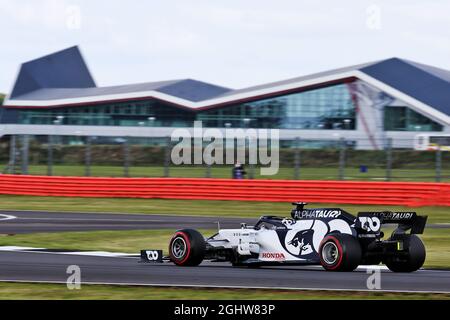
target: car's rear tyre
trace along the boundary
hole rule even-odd
[[[324,269],[330,271],[352,271],[357,268],[361,261],[362,253],[361,247],[357,239],[352,236],[347,234],[334,233],[326,236],[322,241],[319,248],[319,252],[320,262]]]
[[[181,266],[196,266],[200,264],[203,260],[205,255],[206,245],[204,238],[198,231],[191,229],[184,229],[176,232],[170,241],[169,246],[169,252],[170,258],[176,265]]]
[[[425,262],[426,254],[426,250],[424,245],[421,239],[417,236],[413,234],[399,234],[391,236],[390,240],[401,240],[403,243],[403,248],[406,254],[402,255],[400,254],[386,257],[384,262],[389,269],[394,272],[412,272],[417,270],[421,268]]]

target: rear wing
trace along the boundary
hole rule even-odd
[[[358,217],[357,222],[363,227],[361,224],[364,218],[371,218],[375,217],[378,218],[381,224],[398,224],[398,229],[405,231],[411,229],[411,234],[422,234],[425,228],[428,216],[420,216],[415,212],[400,212],[384,211],[382,212],[359,212],[357,216]]]

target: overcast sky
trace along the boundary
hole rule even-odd
[[[450,0],[425,1],[421,0],[372,1],[358,0],[339,1],[291,0],[266,1],[262,0],[208,0],[202,1],[188,0],[144,1],[84,0],[0,0],[0,27],[2,40],[0,46],[0,92],[9,92],[21,63],[70,46],[79,45],[98,85],[102,86],[183,78],[192,78],[233,88],[238,88],[280,80],[359,63],[397,56],[450,70]]]

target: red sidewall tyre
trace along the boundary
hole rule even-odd
[[[191,229],[184,229],[176,232],[170,241],[169,246],[169,252],[170,258],[176,265],[181,266],[196,266],[200,264],[203,260],[205,255],[206,245],[205,241],[203,237],[198,231]]]
[[[319,256],[321,265],[328,271],[352,271],[357,268],[361,261],[362,253],[361,247],[357,239],[351,235],[345,234],[336,233],[325,236],[320,245],[318,254]],[[330,246],[330,244],[334,244],[331,247],[333,248],[335,255],[334,261],[329,261],[324,257],[327,253],[326,252]]]
[[[184,265],[189,258],[191,249],[190,241],[188,236],[183,232],[176,232],[172,238],[170,242],[170,250],[169,248],[170,253],[170,257],[173,262],[178,265]],[[186,244],[186,252],[182,258],[176,258],[173,253],[172,248],[174,241],[178,238],[180,238],[184,240]]]
[[[323,240],[320,246],[319,253],[320,259],[322,266],[328,270],[334,270],[339,269],[342,263],[343,252],[342,247],[339,241],[340,240],[337,240],[335,236],[329,235],[331,236],[326,236]],[[322,252],[323,251],[323,247],[327,242],[331,242],[336,245],[338,254],[338,258],[334,264],[329,264],[326,262],[324,260]]]

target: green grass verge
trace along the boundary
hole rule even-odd
[[[323,299],[365,299],[376,300],[383,299],[416,300],[425,299],[450,300],[450,294],[398,293],[369,292],[337,291],[301,291],[279,290],[237,289],[169,288],[135,286],[82,285],[80,290],[68,290],[65,284],[8,283],[0,283],[0,300],[7,300],[127,300],[168,300],[189,299],[193,300],[197,299],[202,300],[300,300]]]
[[[167,214],[230,217],[258,217],[262,215],[274,215],[289,216],[291,207],[290,203],[239,201],[182,200],[151,199],[97,198],[53,197],[15,196],[0,195],[0,210],[27,210],[65,212],[99,212],[122,213]],[[313,203],[309,207],[340,207],[355,215],[359,211],[376,211],[380,210],[403,211],[416,211],[420,214],[429,216],[428,223],[450,223],[450,207],[428,207],[414,208],[399,206],[365,205],[331,204],[321,204]]]
[[[87,250],[100,250],[116,252],[139,253],[141,249],[163,249],[166,255],[168,244],[174,230],[140,230],[136,231],[107,231],[85,232],[42,233],[0,237],[0,246],[21,246],[40,247],[54,249]],[[450,229],[427,229],[421,237],[425,243],[427,251],[427,258],[424,267],[435,268],[450,269]],[[216,230],[200,230],[204,236],[211,236]]]
[[[392,181],[435,181],[436,170],[430,166],[430,168],[392,169]],[[300,178],[308,180],[335,180],[339,179],[339,171],[337,163],[335,167],[302,167],[300,171]],[[385,168],[377,168],[369,167],[368,173],[363,173],[359,172],[359,168],[353,167],[349,167],[344,170],[345,180],[364,180],[381,181],[385,180],[386,172]],[[206,167],[198,166],[171,166],[169,171],[171,177],[206,177]],[[164,176],[164,168],[161,166],[131,166],[129,173],[131,177],[160,177]],[[108,166],[92,165],[91,170],[91,176],[120,177],[124,176],[124,171],[123,166]],[[53,168],[53,175],[60,176],[85,176],[85,167],[82,165],[55,165]],[[254,172],[255,179],[287,179],[289,180],[294,178],[294,168],[281,167],[276,175],[270,176],[260,176],[260,170],[256,168]],[[231,167],[225,166],[211,167],[211,177],[216,178],[231,178]],[[47,175],[47,165],[29,165],[29,173],[33,175]],[[442,169],[442,181],[450,182],[450,169]],[[247,168],[248,173],[251,170]]]

